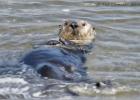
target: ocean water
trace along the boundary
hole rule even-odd
[[[69,0],[4,0],[0,0],[0,99],[21,100],[63,100],[107,100],[111,99],[116,100],[133,100],[131,99],[140,100],[140,0]],[[83,19],[88,21],[93,24],[96,29],[97,37],[96,35],[95,47],[92,52],[88,55],[88,59],[86,65],[88,68],[88,73],[91,78],[98,81],[103,80],[112,80],[116,85],[115,87],[106,89],[100,90],[95,89],[92,85],[88,84],[80,83],[69,83],[57,80],[43,78],[38,75],[34,70],[25,65],[18,64],[18,60],[23,56],[25,52],[32,49],[32,45],[46,41],[50,39],[56,39],[58,32],[58,25],[62,23],[67,19]],[[79,94],[79,96],[73,96],[66,92],[65,88],[69,88],[73,91]]]

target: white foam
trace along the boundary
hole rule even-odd
[[[39,96],[43,93],[39,91],[40,92],[33,93],[33,96],[36,97],[41,97]]]
[[[62,9],[63,12],[70,12],[70,9]]]
[[[96,6],[96,4],[94,3],[84,3],[84,6]]]
[[[22,88],[17,88],[19,87],[15,88],[9,87],[0,88],[0,94],[21,94],[28,90],[29,90],[29,86],[26,86]]]
[[[55,100],[73,100],[75,99],[70,96],[64,96]]]
[[[12,83],[23,84],[27,84],[29,83],[24,80],[25,79],[19,78],[14,78],[10,77],[6,77],[4,78],[0,78],[0,84],[8,83]]]

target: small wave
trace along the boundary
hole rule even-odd
[[[1,3],[10,4],[41,4],[41,2],[37,2],[22,0],[24,1],[20,0],[2,0],[0,1]]]
[[[137,0],[94,0],[92,1],[86,1],[84,2],[84,6],[97,6],[101,5],[110,6],[139,6],[140,4],[140,2]]]
[[[15,77],[11,76],[13,75],[9,76],[4,75],[0,77],[0,99],[6,99],[4,98],[9,99],[14,97],[17,98],[24,98],[24,95],[28,94],[26,93],[30,88],[28,82],[23,79],[24,78],[17,77],[13,76]]]
[[[25,84],[23,85],[28,84],[24,79],[20,78],[14,78],[10,77],[6,77],[4,78],[0,78],[0,84],[10,83],[14,84],[12,83],[19,84]]]
[[[87,84],[83,83],[85,84],[81,83],[83,84],[73,84],[68,86],[68,91],[76,95],[84,96],[88,96],[103,95],[122,95],[120,94],[124,95],[122,94],[133,93],[138,93],[140,92],[139,90],[130,88],[126,86],[118,86],[108,87],[102,88],[98,88],[93,84]]]

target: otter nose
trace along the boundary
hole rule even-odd
[[[73,29],[78,27],[78,26],[77,22],[72,22],[70,26],[73,28]]]

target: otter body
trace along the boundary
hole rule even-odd
[[[84,78],[87,74],[86,75],[86,70],[84,66],[83,66],[86,60],[86,58],[82,51],[78,50],[78,51],[69,50],[64,48],[52,47],[54,48],[47,47],[49,48],[37,49],[32,51],[25,56],[22,60],[22,62],[35,68],[38,72],[39,73],[43,76],[45,76],[51,78],[69,80],[74,80],[72,79],[76,76],[72,76],[77,73],[81,76],[83,77],[84,75]]]
[[[82,79],[87,76],[86,67],[84,67],[84,64],[86,60],[86,58],[85,54],[86,54],[88,50],[86,49],[91,49],[92,47],[92,43],[95,38],[95,32],[93,27],[92,26],[92,25],[85,21],[75,21],[69,20],[64,22],[64,24],[60,26],[59,37],[59,41],[48,41],[46,45],[48,46],[44,48],[38,48],[26,54],[21,61],[23,63],[31,66],[36,69],[38,73],[39,73],[43,76],[50,78],[52,78],[64,80],[73,80]],[[61,46],[54,46],[58,44]]]

